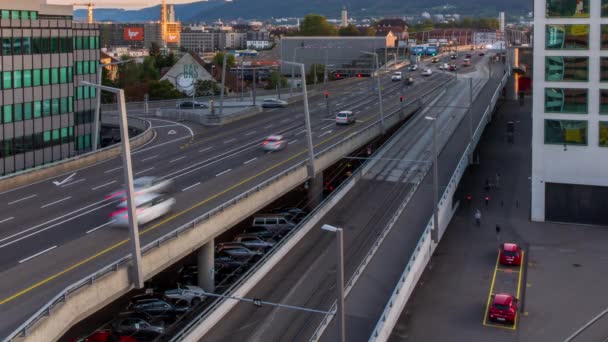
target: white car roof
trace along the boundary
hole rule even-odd
[[[147,194],[143,194],[135,196],[135,205],[136,207],[140,205],[150,201],[156,198],[161,196],[160,194],[152,193],[145,193]],[[127,203],[126,199],[122,201],[116,206],[119,208],[126,208],[127,204]]]
[[[281,135],[271,135],[267,137],[266,140],[283,140],[283,136]]]
[[[352,114],[352,111],[344,110],[346,111],[340,111],[339,114]]]

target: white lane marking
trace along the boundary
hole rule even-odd
[[[156,144],[150,147],[132,152],[132,155],[144,152],[161,147],[165,145],[169,144],[183,140],[187,139],[191,139],[191,137],[189,136],[185,136],[183,137],[177,138],[173,140],[167,141],[162,143]]]
[[[292,144],[298,141],[297,139],[295,140],[294,140],[290,142],[288,142],[288,145]]]
[[[105,171],[103,172],[107,174],[108,173],[116,171],[122,169],[122,165],[121,167],[119,167]]]
[[[72,174],[63,180],[61,181],[53,181],[52,183],[57,186],[60,186],[70,181],[76,174],[77,173],[72,173]]]
[[[328,131],[327,131],[318,136],[319,138],[332,133],[334,131],[330,130]]]
[[[142,162],[155,158],[159,157],[157,156],[159,155],[155,155],[153,156],[142,159],[141,158],[141,162]]]
[[[256,133],[256,131],[253,131],[246,133],[245,136],[248,136]]]
[[[254,158],[253,158],[244,162],[243,164],[247,164],[251,162],[257,160],[255,159],[259,159],[256,157]]]
[[[279,122],[282,123],[287,122],[291,120],[290,118],[286,118],[288,119],[284,119]]]
[[[116,183],[115,179],[114,181],[109,182],[96,187],[94,187],[90,190],[96,190],[109,185],[115,183]]]
[[[218,174],[216,174],[216,177],[218,177],[231,171],[231,169],[227,169],[229,170],[226,170],[222,172],[221,172]]]
[[[322,126],[320,130],[325,130],[327,128],[331,127],[335,125],[335,123],[334,123],[327,125],[323,127]]]
[[[271,124],[269,125],[265,126],[262,128],[267,129],[273,127],[273,124]]]
[[[172,163],[180,160],[186,158],[186,156],[182,156],[182,157],[177,158],[170,161],[168,162],[171,163]]]
[[[153,120],[170,123],[171,124],[181,126],[185,128],[189,131],[191,136],[194,136],[194,132],[193,131],[189,126],[179,123],[173,121],[165,120],[154,118],[150,120]]]
[[[224,141],[224,144],[226,144],[237,140],[238,139],[234,138],[226,141]]]
[[[303,130],[295,134],[295,136],[302,134],[306,132],[306,130]]]
[[[212,149],[212,147],[209,147],[198,151],[199,153],[204,152],[208,150]]]
[[[41,209],[44,208],[48,207],[55,204],[62,202],[71,198],[73,197],[69,196],[68,197],[52,202],[44,205],[40,207]]]
[[[188,190],[201,184],[201,182],[198,182],[181,190],[183,192]]]
[[[152,129],[153,127],[154,129],[159,128],[172,127],[179,126],[179,124],[172,124],[168,125],[154,126],[151,126]]]
[[[19,199],[8,203],[8,205],[11,205],[25,200],[38,196],[35,194],[33,195]]]
[[[147,172],[154,169],[154,167],[151,167],[149,168],[135,173],[134,175],[136,175]]]
[[[83,178],[83,179],[78,180],[65,184],[61,186],[62,188],[75,184],[85,181],[86,179]]]
[[[15,218],[14,217],[10,217],[2,220],[0,220],[0,223],[3,223],[11,220]]]
[[[112,220],[92,229],[91,229],[87,231],[86,230],[86,234],[89,234],[106,226],[116,221],[113,218]]]
[[[65,220],[56,223],[40,230],[36,231],[12,241],[0,245],[0,249],[8,246],[30,237],[36,235],[54,227],[59,225],[70,221],[94,211],[102,208],[112,204],[114,204],[118,201],[112,201],[99,207],[97,207]],[[73,213],[77,212],[97,204],[105,201],[96,202],[90,205],[48,221],[22,231],[5,238],[0,239],[0,242],[2,242],[42,226],[46,224],[57,220],[70,215]]]
[[[57,248],[57,245],[53,246],[44,250],[22,260],[18,261],[18,263],[23,263],[34,258],[39,256],[56,248]]]

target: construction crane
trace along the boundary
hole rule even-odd
[[[93,24],[93,6],[94,6],[92,1],[87,2],[89,3],[75,3],[71,5],[76,6],[83,6],[87,7],[87,23],[91,24],[92,22]]]

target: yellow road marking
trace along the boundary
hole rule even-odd
[[[522,271],[524,263],[525,253],[522,249],[521,261],[519,271],[518,283],[517,290],[516,298],[520,301],[521,299],[521,291]],[[516,317],[513,327],[515,331],[517,328],[517,324],[519,320],[519,313]],[[519,302],[518,303],[518,311],[519,309]]]
[[[491,299],[493,292],[498,265],[499,261],[500,253],[498,253],[495,265],[492,279],[490,289],[488,296],[486,307],[483,320],[482,323],[484,326],[487,325],[486,322],[489,310]]]
[[[231,186],[220,192],[213,195],[194,205],[175,214],[164,220],[144,230],[140,231],[139,235],[143,235],[180,216],[230,191],[235,189],[268,172],[306,153],[308,149],[304,149],[290,157],[270,167]],[[32,285],[10,296],[0,300],[0,305],[5,304],[43,285],[73,270],[90,262],[95,259],[116,249],[128,242],[130,239],[125,239],[95,254],[72,265],[67,268]],[[347,134],[357,126],[336,133],[330,136],[326,139],[314,145],[314,147],[318,147],[339,136]],[[370,120],[372,118],[366,118],[363,122]]]

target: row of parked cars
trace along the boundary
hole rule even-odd
[[[498,293],[492,295],[488,313],[489,321],[514,324],[517,317],[519,299],[514,295],[510,293]],[[504,243],[500,245],[499,254],[499,261],[501,265],[509,267],[520,266],[522,261],[522,250],[516,243]]]

